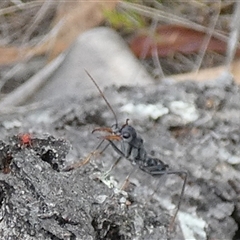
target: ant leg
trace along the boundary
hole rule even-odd
[[[101,152],[98,153],[101,154],[107,149],[110,144],[109,142],[103,149]],[[99,145],[97,147],[95,151],[100,147],[103,142],[102,140]]]
[[[126,158],[125,154],[110,140],[108,140],[111,145],[113,148],[120,156],[118,159],[111,168],[111,170],[116,166],[122,157],[125,158]],[[133,171],[131,171],[124,181],[124,183],[123,183],[121,188],[119,189],[124,190],[126,188],[129,183],[129,179],[130,177],[133,173],[134,172],[138,169],[136,168],[134,168]]]
[[[177,209],[175,213],[172,218],[171,222],[169,226],[169,230],[172,231],[173,227],[175,221],[181,205],[181,203],[184,193],[185,188],[188,175],[189,174],[185,171],[180,170],[180,171],[170,171],[166,169],[162,170],[157,170],[157,166],[153,167],[141,167],[141,171],[142,170],[146,172],[147,172],[153,176],[163,175],[167,174],[168,175],[180,175],[178,176],[184,175],[184,179],[180,195],[177,206]],[[156,169],[153,169],[154,168]]]
[[[173,228],[173,226],[177,215],[181,205],[181,203],[184,193],[185,188],[188,175],[189,174],[185,171],[175,171],[175,172],[174,174],[174,170],[172,173],[169,174],[173,174],[184,175],[184,180],[181,191],[178,203],[176,212],[173,217],[169,228],[171,231]]]
[[[111,167],[105,172],[104,173],[102,177],[104,179],[106,179],[109,175],[111,171],[115,168],[121,159],[123,157],[119,157],[113,165],[111,165]],[[109,147],[110,143],[108,143],[99,154],[101,154]],[[97,147],[95,151],[94,152],[100,147],[104,140],[103,139]]]
[[[125,154],[110,140],[108,140],[111,145],[113,148],[121,157],[126,158]]]
[[[98,152],[98,150],[103,143],[104,141],[103,139],[97,146],[94,151],[90,152],[87,157],[85,157],[82,161],[78,161],[75,163],[71,164],[71,165],[66,167],[63,171],[69,171],[80,167],[86,164],[90,161],[91,157],[97,154]],[[104,152],[109,145],[110,144],[107,144],[104,149],[100,152],[100,154]]]
[[[104,172],[102,177],[100,178],[103,180],[104,180],[108,177],[110,173],[117,165],[120,161],[122,157],[120,156],[116,161],[114,164],[112,164],[110,168],[105,172]],[[111,143],[109,142],[103,149],[101,152],[98,153],[101,154],[108,148]],[[96,150],[92,153],[95,153],[99,147],[100,147],[104,140],[104,138],[96,148]]]
[[[116,163],[112,164],[110,168],[105,172],[104,172],[102,177],[100,178],[102,179],[106,179],[114,168],[115,168],[120,161],[122,157],[121,156],[114,162]]]
[[[130,177],[134,172],[138,170],[138,168],[134,168],[128,175],[124,181],[120,189],[122,190],[126,189],[127,185],[128,187]],[[110,140],[108,140],[111,145],[116,152],[120,155],[120,158],[122,158],[122,157],[127,159],[126,155]]]
[[[108,139],[109,143],[107,146],[111,145],[113,148],[120,156],[116,161],[110,168],[105,174],[104,172],[103,178],[109,177],[108,176],[110,173],[117,165],[120,161],[123,156],[125,159],[125,156],[121,150],[110,140],[109,141]]]
[[[130,182],[129,180],[131,175],[139,169],[134,167],[134,169],[128,174],[123,183],[120,189],[123,190],[125,190],[128,186]]]

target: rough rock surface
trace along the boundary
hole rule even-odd
[[[183,179],[177,176],[152,177],[140,171],[135,171],[130,177],[130,183],[126,189],[128,193],[118,190],[127,175],[136,168],[123,159],[105,179],[103,174],[118,157],[110,146],[102,155],[92,154],[90,161],[84,165],[70,171],[63,170],[73,163],[86,160],[89,153],[93,151],[99,142],[98,135],[90,132],[97,126],[110,126],[115,123],[112,114],[98,93],[80,100],[76,98],[67,98],[60,101],[30,109],[26,106],[11,114],[2,114],[0,127],[1,139],[0,207],[0,239],[180,239],[239,239],[240,212],[239,203],[240,154],[239,150],[240,138],[239,122],[240,116],[240,88],[228,79],[202,84],[190,82],[175,83],[167,82],[146,87],[132,87],[108,88],[104,93],[119,117],[118,121],[124,124],[127,117],[144,140],[146,151],[165,162],[174,170],[183,169],[189,173],[186,189],[174,231],[169,234],[168,226],[178,201]],[[19,135],[27,132],[31,135]],[[111,189],[109,185],[116,186]]]

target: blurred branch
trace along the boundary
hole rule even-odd
[[[55,59],[27,81],[18,88],[7,95],[0,103],[0,111],[1,111],[9,107],[17,106],[22,104],[23,103],[29,98],[40,88],[41,88],[53,73],[61,64],[65,58],[65,54],[61,54]]]
[[[240,1],[236,1],[235,4],[235,9],[234,14],[232,18],[232,31],[231,31],[228,43],[227,55],[226,60],[226,66],[229,71],[231,70],[231,64],[235,56],[236,50],[238,46],[239,35],[240,29],[240,23],[239,19],[240,13]]]
[[[1,9],[0,10],[0,16],[2,15],[9,14],[15,12],[19,10],[24,10],[29,8],[38,6],[43,4],[46,1],[32,1],[30,2],[18,4],[14,6],[9,7]]]

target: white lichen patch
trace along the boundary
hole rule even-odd
[[[207,224],[205,221],[197,216],[194,216],[189,214],[185,212],[179,212],[178,215],[178,217],[181,227],[184,237],[184,239],[199,240],[203,240],[207,239],[207,235],[204,229],[206,229],[205,228]]]
[[[194,104],[193,103],[189,103],[181,101],[174,101],[169,104],[169,108],[171,112],[179,116],[187,123],[193,122],[197,120],[199,118],[199,114]]]
[[[228,163],[232,165],[236,165],[240,164],[240,157],[238,156],[231,156],[227,161]]]
[[[15,119],[16,120],[8,121],[3,121],[2,124],[3,125],[5,129],[10,130],[8,129],[18,128],[22,126],[22,123],[19,121]]]
[[[143,117],[146,117],[156,120],[162,116],[169,113],[169,109],[165,107],[160,103],[154,104],[138,104],[128,103],[120,108],[121,111],[129,114],[136,115]]]
[[[105,203],[104,202],[107,198],[109,196],[105,195],[99,195],[95,197],[96,202],[99,204]]]

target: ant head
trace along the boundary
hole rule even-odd
[[[120,134],[121,132],[121,136],[123,140],[123,141],[127,142],[131,142],[133,140],[137,137],[137,135],[136,131],[132,126],[128,125],[125,124],[121,129]]]
[[[126,119],[126,123],[120,128],[118,125],[118,123],[117,123],[113,125],[112,126],[111,128],[113,133],[116,134],[121,134],[123,128],[124,128],[129,125],[128,124],[129,119]]]

